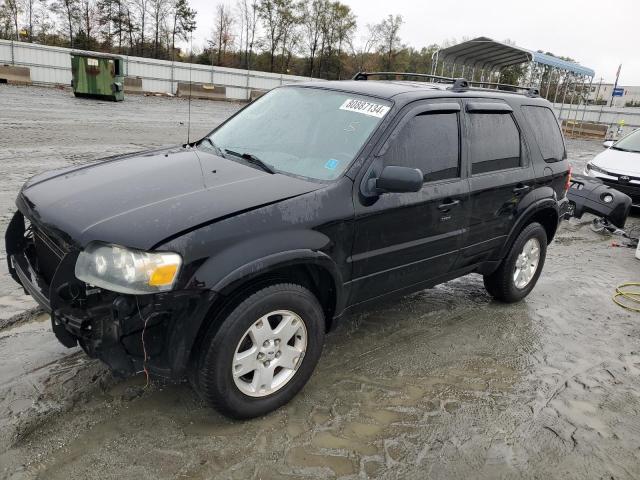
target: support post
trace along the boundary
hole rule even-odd
[[[586,111],[588,104],[588,99],[591,92],[591,90],[593,82],[593,76],[591,76],[586,97],[584,97],[585,104],[583,108],[582,116],[581,117],[581,128],[583,127]]]
[[[533,86],[534,68],[534,63],[535,62],[531,61],[529,63],[530,72],[528,86],[531,87]]]
[[[570,72],[567,71],[564,83],[564,89],[561,106],[559,114],[559,119],[562,120],[562,114],[565,102],[567,90],[570,83]]]
[[[548,100],[549,92],[550,94],[550,89],[551,81],[553,76],[554,70],[555,69],[551,68],[549,69],[547,87],[546,92],[544,96],[544,98]],[[540,92],[542,95],[542,90]]]
[[[557,97],[560,86],[560,82],[563,76],[561,71],[558,71],[557,81],[555,90],[554,94],[554,98],[553,102],[554,106],[557,100]]]
[[[576,125],[578,120],[579,108],[580,105],[579,102],[577,106],[576,104],[576,109],[574,122],[572,126],[572,131],[571,135],[574,136],[575,130]],[[579,101],[584,98],[584,90],[586,82],[586,76],[583,75],[582,78],[581,93],[578,98],[578,102]]]
[[[175,65],[173,59],[171,63],[171,67],[170,71],[171,73],[170,82],[171,86],[170,87],[170,92],[172,95],[176,93],[177,93],[175,89],[174,91],[174,77],[175,79],[174,73],[174,69]]]
[[[569,103],[569,110],[567,116],[567,121],[571,120],[571,116],[572,110],[573,100],[574,100],[577,87],[577,81],[574,86],[574,88],[571,93],[571,97]]]

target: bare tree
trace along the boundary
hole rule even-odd
[[[19,0],[5,0],[4,4],[7,14],[7,15],[11,22],[13,28],[13,32],[16,40],[19,40],[19,29],[18,24],[21,11]]]
[[[0,1],[0,38],[6,39],[13,38],[13,21],[9,10],[4,0]]]
[[[172,19],[171,36],[171,58],[174,59],[176,38],[181,39],[185,41],[189,39],[189,34],[195,30],[196,26],[196,19],[197,11],[191,8],[187,0],[177,0],[173,5],[171,12]]]
[[[83,41],[80,47],[90,50],[94,47],[94,40],[93,35],[97,27],[98,21],[98,16],[94,0],[80,0],[79,11],[79,24],[78,33],[83,37]]]
[[[291,19],[294,15],[294,9],[295,7],[294,0],[261,0],[259,6],[258,12],[266,31],[265,38],[269,54],[269,71],[273,73],[275,64],[275,54],[290,26]]]
[[[25,21],[27,26],[27,38],[29,42],[33,41],[34,26],[37,16],[38,4],[38,0],[21,0],[22,7],[22,11],[24,12]]]
[[[150,0],[134,0],[134,4],[137,9],[137,17],[138,29],[140,33],[139,53],[144,56],[145,46],[145,33],[147,26],[147,18],[149,7]],[[133,20],[131,16],[131,11],[129,8],[129,19]]]
[[[132,12],[131,6],[125,3],[124,8],[123,17],[125,30],[128,37],[129,49],[130,53],[133,53],[134,45],[135,45],[134,38],[136,32],[138,28],[134,14]]]
[[[357,62],[357,71],[364,71],[368,70],[367,65],[367,60],[370,56],[374,48],[380,44],[380,28],[379,24],[367,24],[366,28],[367,30],[367,34],[361,38],[361,43],[357,48],[352,45],[352,49],[355,53]]]
[[[78,20],[80,17],[80,5],[78,0],[55,0],[51,5],[52,10],[58,14],[63,20],[63,22],[68,33],[70,47],[74,49],[74,29],[77,30]]]
[[[322,25],[328,4],[328,0],[313,0],[302,5],[302,21],[304,41],[307,48],[308,56],[309,76],[313,76],[314,70],[314,62],[320,45],[320,41],[322,34]]]
[[[233,23],[231,8],[227,5],[221,3],[216,6],[216,15],[213,35],[213,39],[209,41],[212,52],[212,61],[213,59],[213,51],[217,50],[217,60],[216,65],[221,65],[226,54],[226,50],[232,42],[233,36],[231,30]]]
[[[244,44],[241,43],[240,47],[244,52],[244,66],[249,69],[250,61],[250,54],[254,46],[256,31],[257,27],[258,11],[259,5],[257,0],[239,0],[239,8],[242,19],[241,23],[244,30],[242,37]]]
[[[356,18],[349,6],[336,2],[333,6],[335,13],[334,17],[336,25],[337,57],[337,78],[341,80],[342,66],[342,60],[343,46],[350,44],[351,39],[356,29]]]
[[[394,61],[399,49],[402,47],[401,40],[399,36],[399,31],[403,23],[403,19],[401,15],[390,15],[379,24],[380,33],[379,47],[385,58],[385,68],[389,71],[393,71]]]
[[[159,58],[160,37],[161,29],[165,22],[169,9],[169,0],[149,0],[149,13],[153,23],[154,43],[154,58]]]

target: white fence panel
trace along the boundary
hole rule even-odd
[[[227,87],[227,96],[231,99],[243,100],[249,98],[249,89],[268,90],[282,84],[306,81],[322,81],[305,77],[273,73],[241,70],[232,68],[175,62],[122,55],[125,61],[125,75],[142,79],[143,90],[151,92],[159,92],[176,93],[177,82],[187,82],[222,85]],[[66,48],[0,40],[0,64],[13,64],[30,67],[32,81],[39,84],[53,85],[58,84],[71,85],[71,69],[70,54],[74,51]]]
[[[0,63],[3,64],[11,64],[13,60],[12,57],[11,51],[12,51],[11,47],[11,43],[10,42],[8,43],[0,43]]]

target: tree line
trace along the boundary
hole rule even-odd
[[[333,79],[347,78],[359,70],[408,70],[416,72],[431,72],[431,54],[437,49],[437,45],[417,49],[406,46],[399,35],[404,19],[399,15],[389,15],[376,24],[368,24],[358,33],[357,17],[349,6],[339,1],[321,0],[237,0],[236,4],[222,3],[216,4],[212,30],[204,45],[189,45],[199,15],[187,0],[0,0],[0,38],[80,49],[224,66]]]
[[[80,49],[167,59],[179,57],[181,52],[175,45],[187,39],[196,26],[196,11],[190,7],[188,0],[0,0],[0,38]]]
[[[0,38],[80,49],[164,59],[330,79],[349,78],[359,71],[396,71],[429,73],[433,71],[433,55],[441,46],[434,44],[420,48],[406,46],[400,35],[404,21],[401,15],[388,15],[377,23],[358,28],[357,17],[349,6],[337,0],[236,0],[236,4],[218,3],[215,7],[213,26],[204,45],[195,46],[190,42],[198,20],[198,13],[187,0],[0,0]],[[493,80],[503,83],[524,84],[530,72],[524,64],[503,69]],[[462,73],[440,63],[435,68],[436,73],[453,76]],[[547,88],[548,94],[559,85],[560,79],[554,78]],[[456,39],[443,41],[442,47],[456,44]],[[544,84],[550,70],[541,71]],[[474,80],[480,80],[481,72],[475,71]]]

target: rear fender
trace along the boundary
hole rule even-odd
[[[556,200],[552,198],[544,198],[541,200],[536,201],[530,205],[520,214],[518,219],[512,228],[499,254],[499,259],[502,259],[506,256],[518,235],[527,224],[530,223],[532,218],[537,215],[546,210],[553,213],[555,217],[555,223],[557,224],[559,217],[558,205]],[[553,240],[549,237],[549,241]]]

